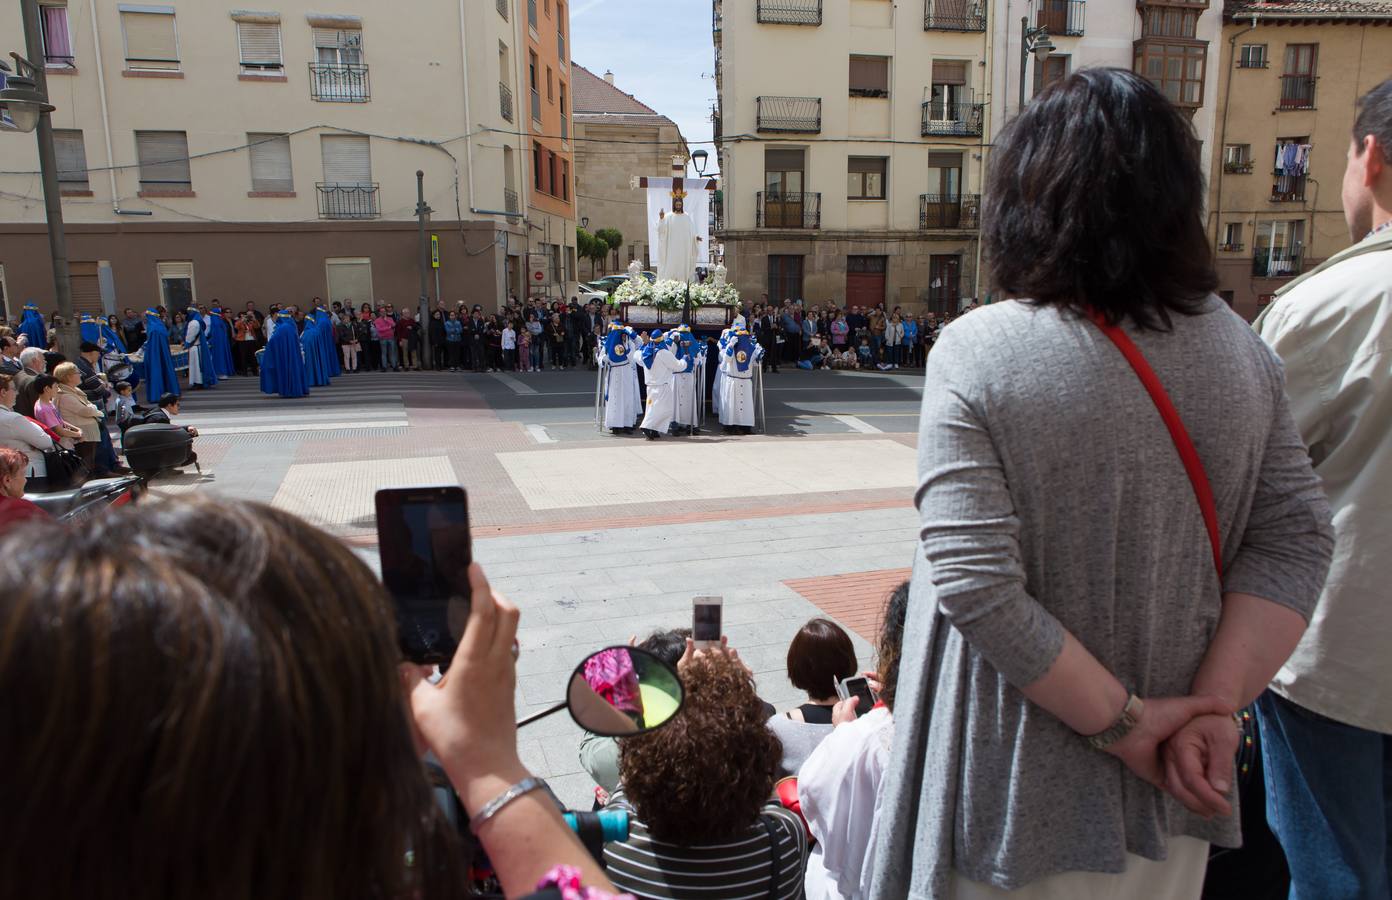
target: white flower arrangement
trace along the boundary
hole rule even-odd
[[[686,283],[673,280],[661,280],[651,284],[645,279],[639,279],[636,283],[632,280],[623,282],[610,297],[610,304],[617,305],[628,303],[665,309],[681,309],[685,305],[688,287]],[[724,306],[738,306],[740,299],[739,294],[733,285],[727,284],[718,288],[712,284],[701,284],[691,283],[690,288],[691,303],[695,306],[719,305]]]

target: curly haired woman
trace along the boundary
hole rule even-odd
[[[680,670],[687,697],[682,711],[659,731],[624,739],[620,745],[621,788],[609,805],[630,812],[630,841],[605,847],[605,860],[613,885],[640,898],[755,897],[800,898],[808,850],[805,833],[797,815],[783,808],[772,794],[783,747],[766,725],[767,710],[757,695],[752,677],[734,652],[711,650],[684,657]]]

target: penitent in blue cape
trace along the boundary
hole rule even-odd
[[[261,390],[267,394],[277,394],[285,398],[297,398],[310,394],[305,362],[301,349],[300,338],[291,316],[282,314],[278,318],[261,359],[260,371]]]
[[[152,405],[165,393],[181,394],[179,383],[170,348],[168,330],[156,310],[146,309],[146,327],[147,337],[144,347],[144,372],[147,400]]]

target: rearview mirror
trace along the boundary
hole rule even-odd
[[[605,737],[628,737],[653,731],[672,719],[684,704],[684,689],[674,667],[646,650],[627,646],[612,646],[588,655],[575,669],[568,684],[565,701],[527,717],[517,723],[520,728],[567,708],[574,721],[586,731]]]

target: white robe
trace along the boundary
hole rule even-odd
[[[193,319],[186,324],[185,342],[188,346],[188,376],[190,385],[199,384],[204,384],[201,368],[201,359],[199,351],[199,339],[202,328],[201,320]]]
[[[755,426],[754,378],[759,369],[763,348],[755,344],[752,359],[745,370],[741,373],[736,356],[736,343],[732,340],[726,349],[722,351],[720,367],[724,376],[721,380],[722,394],[719,404],[719,419],[722,425],[751,427]]]
[[[608,429],[633,427],[643,412],[638,380],[638,363],[636,359],[636,342],[629,341],[625,344],[627,360],[623,363],[614,363],[609,360],[602,344],[599,349],[599,358],[606,371],[606,395],[604,407],[604,427]]]
[[[658,227],[659,252],[658,279],[686,282],[694,281],[699,256],[697,238],[694,222],[686,213],[673,213],[664,217]]]
[[[684,371],[688,368],[690,361],[678,361],[671,350],[664,348],[656,353],[650,368],[646,369],[647,391],[647,409],[641,424],[641,428],[655,431],[660,434],[665,433],[673,420],[674,410],[674,401],[672,377],[674,373]]]
[[[702,359],[698,357],[691,372],[673,374],[674,420],[680,426],[693,426],[697,424],[697,396],[698,380],[703,376],[704,368]]]

